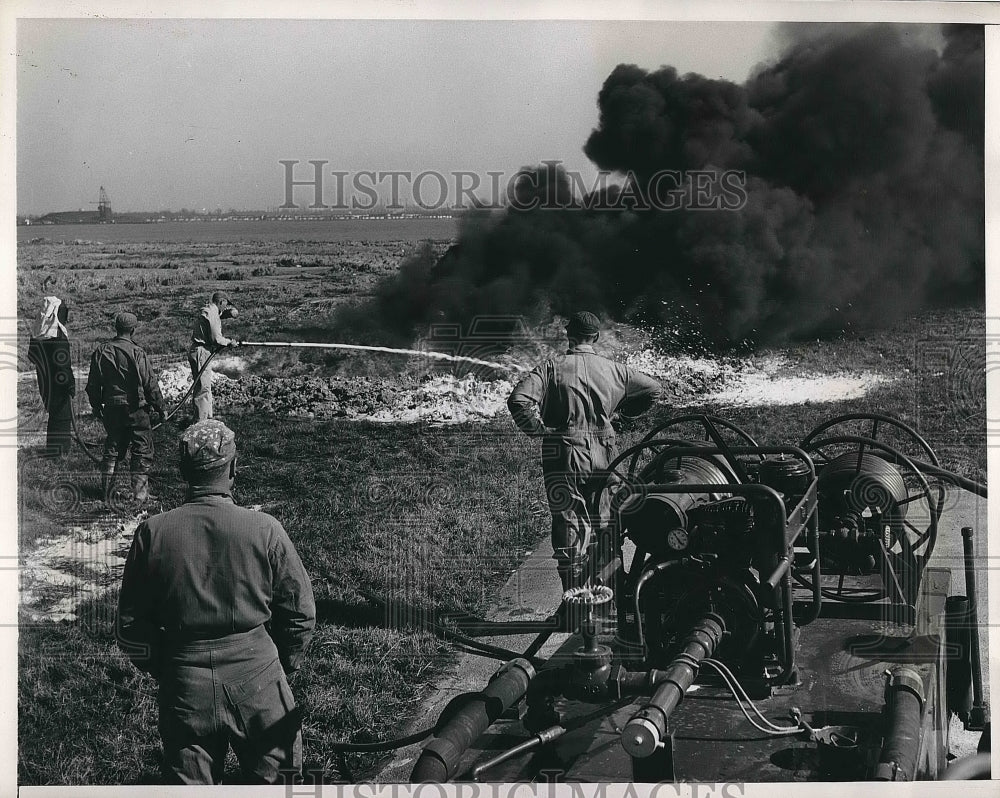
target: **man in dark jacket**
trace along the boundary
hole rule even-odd
[[[190,487],[184,505],[149,518],[138,526],[123,574],[116,631],[119,645],[139,669],[152,674],[159,681],[159,726],[164,752],[164,773],[170,783],[211,784],[221,781],[228,747],[233,746],[245,781],[270,784],[301,770],[301,741],[295,704],[286,677],[298,668],[315,626],[315,605],[310,581],[284,527],[270,515],[237,506],[230,495],[235,475],[236,446],[234,433],[219,420],[197,422],[184,432],[180,446],[180,472]]]
[[[662,388],[656,380],[624,365],[599,356],[593,348],[600,335],[600,321],[593,313],[581,312],[573,315],[567,325],[568,351],[564,357],[546,361],[523,378],[513,390],[508,400],[508,407],[517,426],[527,434],[540,439],[543,475],[552,521],[552,546],[564,589],[578,585],[584,577],[593,526],[600,520],[599,496],[595,495],[600,473],[617,456],[615,425],[629,426],[659,398]]]
[[[146,352],[131,339],[138,320],[131,312],[120,312],[115,319],[116,337],[98,345],[92,356],[86,390],[94,415],[103,421],[107,434],[103,452],[102,483],[105,501],[111,500],[117,465],[124,461],[131,449],[131,474],[132,490],[137,503],[143,505],[148,499],[148,474],[153,461],[154,449],[149,409],[161,416],[163,400],[158,383],[150,368]]]

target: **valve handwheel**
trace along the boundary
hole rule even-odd
[[[589,607],[594,607],[606,604],[612,600],[614,593],[610,587],[602,585],[595,586],[587,586],[572,588],[565,591],[563,595],[563,600],[565,603]]]

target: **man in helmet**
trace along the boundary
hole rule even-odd
[[[600,320],[591,312],[578,312],[571,316],[567,325],[568,350],[563,357],[546,361],[525,376],[514,388],[508,400],[508,407],[517,426],[527,434],[540,439],[543,475],[552,521],[552,543],[559,573],[564,589],[579,585],[584,579],[593,526],[600,518],[599,497],[595,493],[600,473],[616,456],[616,426],[632,426],[635,417],[648,409],[661,395],[661,386],[653,378],[596,354],[594,347],[600,336]]]
[[[202,308],[193,326],[191,344],[188,355],[194,385],[192,399],[194,407],[194,421],[205,420],[213,417],[212,381],[213,377],[212,364],[208,361],[212,354],[220,348],[238,346],[238,342],[223,335],[222,331],[221,320],[225,318],[235,318],[238,314],[237,309],[230,304],[227,295],[220,290],[212,295],[211,302]]]
[[[117,466],[131,453],[131,481],[134,498],[140,506],[148,500],[148,475],[154,455],[150,410],[161,417],[163,400],[157,380],[151,369],[145,352],[132,338],[138,318],[131,312],[119,312],[115,318],[116,337],[98,345],[92,355],[86,390],[94,415],[103,421],[107,434],[103,452],[102,485],[105,502],[111,500]]]
[[[235,434],[219,420],[205,420],[191,425],[180,438],[180,472],[188,486],[186,501],[175,509],[148,518],[137,528],[123,573],[116,627],[117,642],[138,668],[159,680],[159,727],[163,747],[165,780],[174,784],[219,784],[230,744],[237,755],[244,782],[272,784],[301,770],[301,739],[295,703],[286,677],[299,667],[315,626],[315,604],[310,580],[287,533],[273,516],[237,506],[232,497],[236,460]]]

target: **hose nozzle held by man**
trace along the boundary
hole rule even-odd
[[[223,335],[221,320],[238,317],[238,310],[230,304],[228,297],[225,293],[218,291],[212,295],[211,302],[202,308],[193,326],[191,344],[188,355],[189,363],[194,381],[193,395],[194,421],[209,419],[214,416],[212,389],[213,369],[209,359],[219,348],[239,346],[239,342]]]
[[[528,374],[516,385],[508,399],[508,407],[517,426],[528,435],[539,438],[544,482],[552,520],[552,546],[564,589],[578,585],[584,578],[593,527],[599,523],[605,508],[598,506],[601,497],[595,494],[600,475],[617,455],[616,438],[617,427],[633,427],[635,418],[650,408],[662,393],[659,382],[629,367],[598,355],[593,347],[600,337],[600,321],[596,315],[586,311],[573,314],[566,326],[569,347],[563,358],[547,360]]]

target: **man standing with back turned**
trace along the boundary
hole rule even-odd
[[[132,312],[120,312],[115,317],[116,338],[100,343],[92,355],[86,392],[95,416],[103,421],[107,434],[103,452],[102,486],[105,503],[111,499],[116,471],[131,450],[131,483],[135,500],[140,506],[148,500],[148,474],[153,461],[154,451],[150,409],[162,417],[162,397],[158,383],[152,372],[145,351],[131,339],[138,320]]]
[[[159,729],[163,746],[165,778],[171,783],[212,784],[221,781],[230,744],[238,758],[244,782],[270,784],[300,771],[302,754],[298,715],[286,677],[298,668],[315,626],[315,604],[311,585],[298,554],[281,524],[271,515],[236,506],[231,495],[235,475],[236,445],[234,433],[219,420],[205,420],[189,426],[180,441],[180,471],[189,488],[184,505],[146,520],[138,526],[124,569],[116,628],[117,642],[136,666],[159,681]]]
[[[563,590],[580,585],[584,578],[593,526],[599,519],[598,497],[594,493],[600,473],[617,455],[615,425],[627,426],[659,398],[662,387],[653,378],[596,354],[594,346],[600,336],[600,321],[592,312],[579,312],[571,316],[566,328],[569,346],[565,357],[546,361],[523,378],[513,390],[508,400],[508,407],[517,426],[528,435],[540,438],[543,475],[552,521],[552,543]]]
[[[212,363],[207,363],[212,353],[223,347],[237,346],[238,342],[224,336],[222,332],[221,318],[235,318],[238,314],[237,309],[230,305],[226,294],[217,291],[212,295],[211,302],[202,308],[193,326],[191,344],[188,355],[194,384],[192,401],[194,406],[194,422],[213,418],[213,399],[211,390],[213,376]]]

